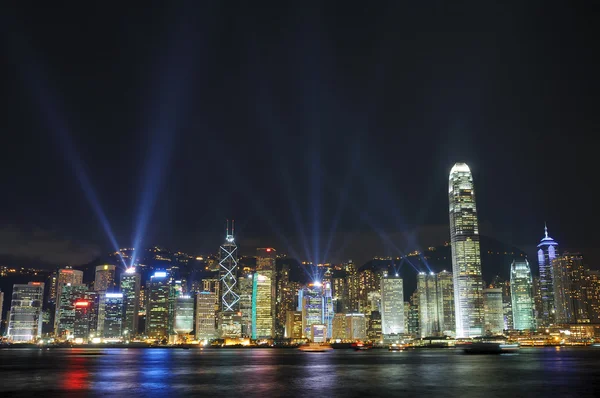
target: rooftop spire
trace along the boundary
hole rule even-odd
[[[545,238],[548,238],[548,233],[546,221],[545,223]]]

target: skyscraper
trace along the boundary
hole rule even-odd
[[[215,292],[203,291],[198,293],[196,301],[196,338],[199,340],[210,340],[216,338],[216,316],[215,312],[214,301],[217,295]]]
[[[274,319],[272,310],[274,297],[272,292],[273,284],[272,278],[274,272],[266,270],[267,271],[257,271],[253,276],[252,311],[252,339],[268,339],[274,337]]]
[[[169,300],[170,292],[169,279],[166,272],[162,272],[156,271],[147,284],[146,330],[145,334],[150,337],[155,338],[163,338],[168,336],[169,326]]]
[[[525,261],[513,261],[510,274],[510,288],[512,305],[513,327],[516,330],[534,330],[536,326],[534,310],[533,289],[533,281],[529,264],[526,259]]]
[[[420,331],[420,337],[437,336],[440,332],[438,304],[437,287],[437,278],[435,273],[431,272],[430,273],[420,272],[417,276],[417,289],[419,300],[419,322],[421,326]]]
[[[238,308],[239,295],[236,292],[238,266],[237,253],[237,247],[234,240],[233,229],[233,221],[232,224],[232,229],[230,234],[229,227],[229,222],[227,223],[226,240],[220,247],[219,258],[220,274],[221,310],[224,312],[237,312]]]
[[[583,257],[579,254],[564,253],[562,256],[557,256],[552,262],[554,288],[555,318],[556,323],[562,324],[575,323],[590,323],[584,296],[585,290],[584,286],[586,278],[583,262]]]
[[[7,337],[14,342],[26,342],[34,340],[42,336],[42,308],[44,293],[44,283],[38,282],[30,282],[27,284],[14,284],[13,288],[10,311],[10,315],[8,321]]]
[[[104,305],[103,337],[110,339],[122,339],[123,308],[124,300],[123,293],[109,293],[104,294]]]
[[[456,337],[465,338],[482,335],[484,323],[483,298],[482,292],[483,287],[477,214],[473,178],[469,167],[464,163],[456,163],[451,169],[449,177],[449,210],[451,243],[454,285],[456,333]]]
[[[256,272],[253,278],[252,313],[252,338],[256,339],[261,338],[271,338],[275,337],[275,330],[276,288],[276,253],[274,248],[258,248],[256,258]]]
[[[558,247],[558,243],[548,236],[547,226],[544,227],[545,235],[538,245],[538,251],[539,281],[539,287],[541,303],[541,313],[537,315],[541,318],[542,326],[548,326],[554,323],[555,318],[554,313],[555,308],[554,297],[554,288],[552,262],[557,257]]]
[[[113,265],[107,264],[105,265],[98,265],[95,270],[94,291],[112,291],[115,286],[115,271],[116,267]]]
[[[299,296],[299,305],[302,312],[302,321],[303,335],[308,338],[312,339],[312,325],[324,325],[324,307],[323,302],[324,300],[322,284],[319,282],[314,282],[298,292]]]
[[[239,304],[239,311],[241,315],[242,322],[241,327],[241,332],[243,337],[251,337],[253,320],[252,316],[253,290],[253,272],[246,275],[241,275],[238,279],[238,293],[240,297]]]
[[[455,334],[455,319],[454,296],[454,290],[452,273],[444,270],[437,274],[437,286],[438,308],[440,332],[445,335],[452,336]]]
[[[131,267],[121,274],[120,281],[120,288],[124,298],[124,309],[123,332],[127,337],[136,335],[138,331],[138,317],[140,305],[140,290],[141,278],[139,273],[136,273],[135,268]]]
[[[174,323],[173,328],[174,332],[181,336],[189,334],[193,330],[194,326],[194,297],[187,295],[181,295],[176,298],[175,304]]]
[[[67,339],[74,333],[75,307],[74,304],[78,301],[86,298],[86,294],[88,290],[88,286],[84,284],[73,285],[69,283],[61,287],[60,295],[57,300],[55,319],[55,337]]]
[[[485,334],[493,335],[502,334],[504,327],[504,311],[502,297],[502,288],[487,288],[483,290],[484,302],[484,328]]]
[[[381,280],[381,315],[382,335],[396,334],[402,334],[405,332],[404,327],[404,308],[403,285],[403,280],[396,274],[395,276],[384,274]]]

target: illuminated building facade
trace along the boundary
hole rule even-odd
[[[346,340],[346,314],[340,313],[336,313],[333,319],[332,326],[332,339],[337,340],[335,339]]]
[[[299,303],[301,307],[302,314],[303,332],[304,336],[312,339],[311,330],[312,325],[324,325],[324,318],[323,291],[321,283],[314,283],[307,286],[307,287],[299,291]]]
[[[275,320],[273,314],[274,294],[274,282],[273,280],[274,272],[270,270],[257,271],[253,276],[252,311],[252,339],[269,339],[274,337]]]
[[[199,340],[210,340],[216,338],[216,314],[214,304],[217,295],[215,292],[205,291],[197,293],[196,300],[196,338]]]
[[[110,339],[118,339],[122,338],[123,310],[124,298],[122,293],[111,293],[109,292],[104,295],[104,309],[103,332],[102,337]]]
[[[94,289],[96,291],[113,291],[115,287],[115,265],[106,264],[97,266],[95,270]]]
[[[303,332],[302,311],[287,311],[286,315],[286,319],[285,338],[294,339],[300,339],[304,337]]]
[[[539,276],[540,312],[538,315],[541,322],[541,326],[549,326],[554,323],[555,319],[554,287],[553,268],[552,264],[558,253],[558,244],[555,240],[548,236],[548,230],[545,225],[545,235],[538,245],[537,257],[538,255]]]
[[[531,270],[528,262],[526,261],[513,261],[511,266],[510,281],[510,287],[512,306],[512,314],[513,320],[512,325],[515,330],[536,330],[536,322],[534,310],[533,287],[533,282]]]
[[[289,281],[290,271],[289,264],[285,263],[276,268],[276,289],[275,316],[276,320],[275,325],[275,337],[284,337],[284,332],[286,324],[286,312],[293,310],[294,306],[293,304],[295,291],[294,293],[290,287],[290,279]]]
[[[584,296],[584,300],[586,305],[587,313],[590,319],[590,323],[596,324],[600,324],[600,271],[596,270],[588,270],[585,271],[585,277],[586,279],[584,285],[585,289]]]
[[[555,320],[557,324],[590,323],[584,296],[585,290],[585,272],[583,262],[583,257],[579,254],[564,253],[566,254],[557,257],[552,261],[554,289]]]
[[[417,289],[419,300],[420,333],[420,337],[436,336],[440,334],[439,316],[438,309],[437,282],[437,278],[435,273],[431,272],[430,273],[420,272],[417,276]]]
[[[74,317],[74,326],[73,339],[80,339],[85,342],[89,340],[91,334],[95,334],[96,330],[95,325],[92,324],[93,305],[94,303],[87,300],[79,300],[74,303],[75,314]]]
[[[73,335],[74,330],[75,308],[75,302],[86,298],[86,294],[88,290],[88,286],[84,284],[75,285],[67,284],[62,287],[60,295],[57,302],[55,320],[55,336],[59,338],[67,338]]]
[[[436,274],[437,280],[437,293],[438,303],[439,325],[441,333],[450,336],[454,336],[455,332],[455,319],[454,296],[454,287],[452,273],[444,270]]]
[[[504,325],[504,311],[502,297],[502,288],[487,288],[483,290],[484,304],[484,331],[486,335],[498,335],[503,333]]]
[[[231,233],[229,233],[229,222],[227,225],[226,238],[225,242],[220,246],[219,259],[220,272],[219,273],[221,300],[220,307],[221,311],[225,312],[229,311],[234,312],[238,311],[239,296],[236,292],[238,265],[237,247],[234,240],[233,227]]]
[[[354,314],[345,314],[345,338],[352,340],[367,340],[367,327],[366,318],[364,314],[360,313]]]
[[[42,309],[45,284],[40,282],[30,282],[27,284],[14,284],[12,294],[8,323],[7,337],[14,342],[30,342],[42,336]]]
[[[194,297],[187,295],[181,295],[176,298],[175,305],[174,324],[173,328],[174,332],[180,335],[186,335],[190,333],[194,328]]]
[[[242,317],[241,332],[243,337],[251,337],[252,333],[252,326],[253,322],[252,313],[253,284],[253,273],[238,277],[238,293],[240,297],[239,304],[239,311]]]
[[[381,280],[381,315],[382,331],[383,335],[394,334],[402,334],[405,332],[404,327],[404,304],[403,281],[398,275],[394,276],[384,274]]]
[[[129,336],[135,336],[138,332],[138,320],[140,305],[140,292],[141,278],[140,274],[135,271],[135,268],[131,267],[121,274],[120,281],[120,289],[123,294],[124,302],[123,334]]]
[[[368,323],[367,334],[368,338],[373,341],[380,341],[382,338],[382,326],[381,315],[380,311],[372,311],[368,319]]]
[[[456,326],[456,337],[463,338],[473,337],[482,335],[484,327],[483,283],[481,271],[481,260],[478,225],[475,195],[473,179],[470,169],[465,163],[457,163],[452,167],[449,177],[449,209],[451,244],[453,270],[455,318]]]
[[[409,325],[408,334],[416,337],[420,336],[419,311],[419,295],[417,290],[411,295],[410,300],[409,316],[408,327]]]
[[[356,266],[351,259],[347,261],[347,262],[343,264],[344,271],[346,272],[346,281],[347,297],[346,312],[358,312],[359,308],[359,300],[360,284],[359,275]]]
[[[379,309],[377,308],[373,308],[373,293],[380,294],[381,278],[381,273],[374,272],[370,270],[363,270],[359,274],[358,308],[360,312],[366,315],[370,314],[371,311]]]
[[[155,272],[146,285],[147,296],[146,317],[146,335],[153,338],[163,338],[168,335],[169,327],[169,300],[170,290],[169,279],[166,272]]]

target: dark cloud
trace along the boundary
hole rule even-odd
[[[44,265],[79,265],[87,263],[100,255],[101,251],[98,246],[66,237],[58,231],[48,230],[37,227],[30,227],[26,228],[8,225],[0,228],[0,254],[4,259],[8,258],[21,263]]]

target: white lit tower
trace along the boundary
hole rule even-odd
[[[455,305],[456,337],[465,338],[483,335],[484,319],[483,284],[481,269],[480,245],[474,187],[472,174],[468,166],[464,163],[457,163],[452,167],[449,177],[449,210]]]
[[[237,280],[237,268],[238,264],[237,255],[237,247],[234,240],[234,220],[232,220],[231,229],[231,234],[229,228],[229,220],[227,220],[226,235],[226,241],[220,246],[219,261],[219,271],[221,290],[221,311],[226,312],[233,312],[238,311],[238,303],[240,299],[239,295],[235,291]]]

